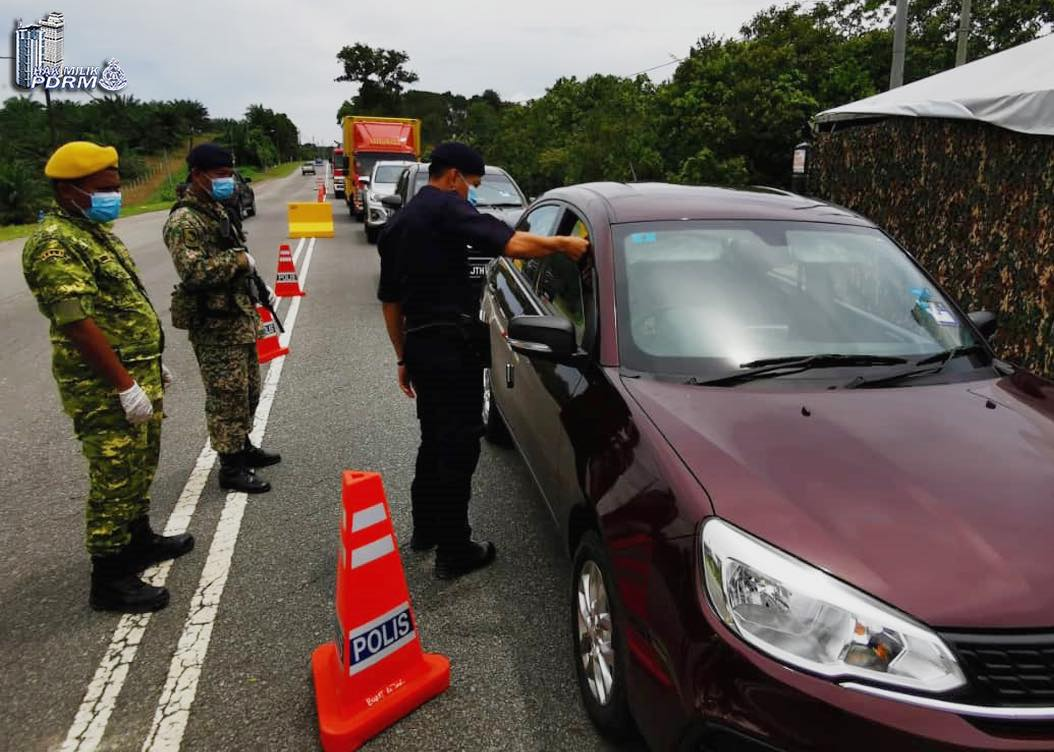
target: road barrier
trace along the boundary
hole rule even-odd
[[[288,245],[281,245],[279,251],[276,276],[275,295],[280,298],[287,297],[297,297],[306,295],[299,284],[297,271]]]
[[[375,473],[344,471],[342,481],[341,543],[336,584],[337,640],[318,647],[311,657],[321,741],[325,752],[347,752],[356,748],[449,687],[451,669],[447,657],[423,653],[381,477]]]
[[[287,206],[288,234],[290,238],[313,237],[334,238],[334,229],[332,205],[327,202],[323,203],[313,202],[289,202]]]
[[[261,364],[266,363],[276,358],[281,357],[289,353],[289,348],[281,346],[277,324],[269,310],[262,306],[256,306],[260,321],[257,333],[257,345],[258,359]]]

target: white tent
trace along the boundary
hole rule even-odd
[[[1054,135],[1054,34],[1053,34],[883,93],[820,113],[815,121],[823,123],[889,116],[948,118],[987,122],[1010,130],[1037,135]]]

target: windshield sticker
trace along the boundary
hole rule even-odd
[[[932,301],[928,304],[930,314],[937,323],[942,326],[959,326],[954,314],[941,302],[937,301]]]
[[[656,232],[645,232],[643,233],[635,233],[629,236],[629,241],[635,244],[654,243],[656,242]]]

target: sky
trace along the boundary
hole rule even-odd
[[[65,13],[65,65],[101,67],[108,58],[117,58],[130,83],[121,93],[143,100],[194,99],[205,104],[211,116],[240,118],[249,105],[258,104],[288,115],[299,128],[302,142],[327,143],[341,138],[334,115],[343,101],[355,95],[357,85],[333,81],[343,72],[335,57],[340,48],[357,42],[407,52],[410,67],[421,78],[412,88],[472,95],[491,87],[507,100],[522,101],[540,96],[560,76],[584,77],[595,73],[630,75],[686,55],[693,43],[707,34],[731,36],[758,11],[785,0],[535,0],[525,3],[472,0],[301,0],[277,2],[262,0],[91,0],[0,0],[0,17],[13,29],[14,19],[34,20],[53,10]],[[0,81],[0,100],[23,92],[12,87],[13,70]],[[677,66],[667,65],[649,73],[656,81],[668,77]]]

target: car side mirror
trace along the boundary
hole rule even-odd
[[[382,205],[391,209],[399,209],[402,205],[402,200],[401,196],[394,194],[381,197],[381,201]]]
[[[998,327],[998,320],[994,313],[987,311],[976,311],[968,314],[968,317],[973,324],[986,339],[991,337],[996,331]]]
[[[574,358],[578,350],[575,337],[574,324],[562,316],[540,315],[513,316],[508,325],[508,343],[514,351],[528,357],[560,362],[568,361]]]

